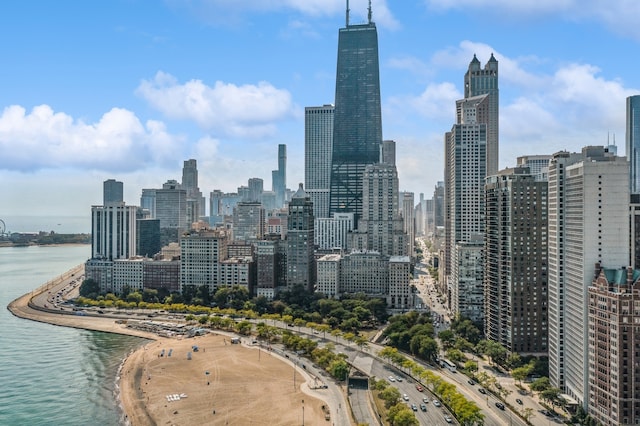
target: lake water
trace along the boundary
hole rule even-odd
[[[133,337],[73,329],[45,324],[14,317],[6,308],[11,301],[41,285],[86,260],[90,255],[90,245],[63,246],[53,247],[0,247],[0,305],[5,306],[0,311],[0,425],[121,425],[121,415],[115,394],[115,379],[119,365],[127,353],[146,341]],[[70,232],[84,232],[76,228]]]

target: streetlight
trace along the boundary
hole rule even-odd
[[[304,400],[302,400],[302,426],[304,426]]]

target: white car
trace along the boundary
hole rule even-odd
[[[409,401],[409,398],[407,394],[403,394],[402,398],[406,401]]]
[[[450,416],[446,415],[445,414],[444,418],[447,423],[452,423],[452,418]]]
[[[389,378],[388,378],[390,382],[394,382],[396,381],[394,376],[389,376]]]

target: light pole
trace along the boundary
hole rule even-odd
[[[304,400],[302,400],[302,426],[304,426]]]

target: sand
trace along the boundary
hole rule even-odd
[[[323,397],[328,390],[309,390],[310,377],[297,368],[294,387],[294,365],[267,350],[251,345],[231,344],[229,337],[212,333],[205,336],[190,338],[163,338],[151,333],[135,330],[115,322],[114,318],[66,315],[35,309],[33,303],[39,299],[46,302],[46,293],[40,296],[37,291],[16,299],[8,307],[13,314],[22,318],[63,326],[138,336],[153,340],[129,355],[123,364],[120,374],[120,399],[129,424],[133,426],[166,425],[302,425],[304,412],[304,425],[333,425],[332,421],[326,421],[322,407],[326,402],[310,394]],[[187,395],[173,400],[167,400],[169,395]],[[194,353],[192,345],[197,345],[200,349]],[[164,348],[165,356],[158,356]],[[186,359],[191,351],[191,360]]]
[[[322,408],[324,402],[303,392],[300,387],[307,389],[306,379],[297,371],[294,388],[293,366],[281,360],[267,350],[246,348],[238,344],[231,344],[228,337],[212,334],[205,336],[181,340],[173,339],[163,339],[148,344],[128,357],[122,368],[121,389],[121,399],[131,425],[292,425],[301,424],[304,408],[304,425],[331,425],[325,420]],[[192,345],[198,345],[198,352],[193,352]],[[166,398],[172,395],[184,396],[179,398]],[[192,360],[186,359],[190,351]],[[165,356],[159,356],[163,349]]]

